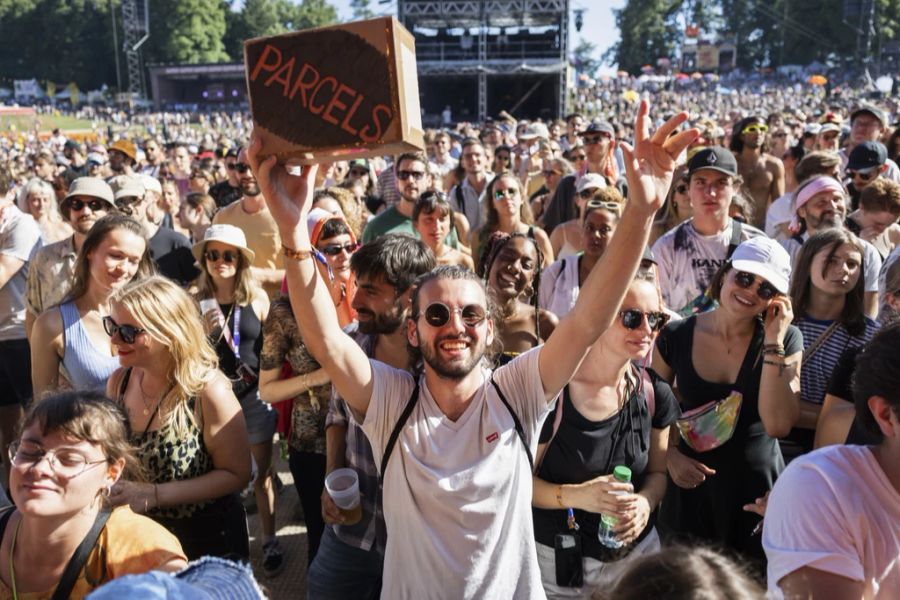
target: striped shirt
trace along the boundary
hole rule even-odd
[[[809,403],[823,404],[830,376],[845,349],[861,346],[867,343],[878,329],[878,323],[865,317],[865,330],[860,336],[853,336],[842,325],[837,327],[831,335],[808,360],[801,369],[801,398]],[[809,348],[828,328],[832,324],[832,320],[818,320],[805,316],[794,320],[793,324],[799,328],[803,336],[805,350]]]
[[[381,491],[378,484],[378,474],[370,443],[362,429],[354,419],[350,418],[350,408],[333,387],[325,428],[335,425],[345,427],[345,467],[354,469],[358,473],[362,510],[362,518],[358,523],[351,525],[334,525],[333,529],[337,537],[348,545],[368,551],[375,545],[383,555],[386,537]],[[374,357],[377,336],[365,334],[358,331],[358,325],[354,321],[343,330],[353,338],[370,358]]]

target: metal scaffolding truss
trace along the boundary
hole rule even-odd
[[[140,48],[149,37],[149,0],[122,0],[122,11],[124,35],[123,48],[126,58],[126,63],[128,74],[128,91],[135,97],[144,97],[144,84],[143,69]]]
[[[426,0],[400,0],[399,14],[404,21],[426,27],[450,26],[455,27],[473,27],[485,24],[492,26],[537,26],[558,23],[560,13],[567,13],[569,0]]]

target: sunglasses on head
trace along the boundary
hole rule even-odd
[[[848,170],[847,173],[848,177],[853,178],[857,178],[863,181],[868,181],[876,177],[878,173],[877,170],[874,169],[868,172],[852,170]]]
[[[77,212],[82,211],[86,205],[94,212],[96,212],[109,209],[109,205],[102,200],[98,199],[85,200],[77,199],[71,199],[67,201],[69,209]]]
[[[109,316],[105,316],[102,320],[105,331],[111,338],[118,334],[125,343],[130,344],[134,343],[137,335],[147,332],[145,329],[136,327],[131,325],[119,325]]]
[[[221,258],[226,263],[232,263],[238,261],[239,253],[230,250],[226,250],[221,252],[218,250],[208,250],[204,252],[204,256],[207,261],[216,262]]]
[[[622,323],[626,329],[633,330],[637,329],[643,324],[645,317],[651,330],[655,332],[659,331],[665,326],[669,319],[669,315],[661,311],[646,312],[636,309],[631,309],[618,312]]]
[[[589,200],[586,205],[585,211],[598,209],[607,210],[616,214],[616,215],[620,215],[622,211],[622,206],[616,202],[612,202],[599,200]]]
[[[397,178],[402,181],[411,179],[415,181],[421,181],[425,176],[425,172],[419,171],[402,170],[397,172]]]
[[[744,128],[741,133],[743,134],[766,133],[769,129],[767,125],[763,124],[752,124]]]
[[[345,251],[347,254],[351,254],[358,248],[358,244],[348,243],[343,245],[330,245],[325,247],[320,250],[323,254],[330,256],[336,256]]]
[[[431,326],[437,328],[445,326],[450,320],[452,314],[459,313],[462,321],[467,327],[476,327],[487,318],[487,312],[482,306],[474,304],[452,309],[443,303],[437,302],[429,305],[425,310],[423,314],[426,322]]]
[[[780,293],[768,282],[759,277],[759,285],[756,291],[757,296],[763,300],[770,300]],[[741,289],[748,289],[752,287],[758,276],[751,273],[740,271],[735,272],[735,282]]]

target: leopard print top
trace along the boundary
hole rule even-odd
[[[158,483],[191,479],[212,471],[214,467],[212,457],[204,443],[202,429],[195,424],[190,427],[186,435],[178,437],[173,430],[171,423],[166,422],[160,429],[142,432],[133,432],[130,440],[135,449],[149,482]],[[150,509],[146,516],[165,518],[185,518],[191,516],[199,509],[207,506],[210,501]],[[124,393],[131,373],[130,369],[125,372],[120,389],[119,401],[122,406]],[[194,410],[196,399],[192,398],[188,403],[189,409]]]

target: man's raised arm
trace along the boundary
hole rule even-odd
[[[286,256],[284,261],[292,310],[305,343],[312,354],[327,372],[338,392],[361,417],[365,415],[372,394],[373,374],[368,358],[359,345],[342,331],[328,287],[319,275],[311,253],[312,247],[306,222],[312,203],[317,165],[305,166],[299,176],[290,174],[284,166],[278,164],[274,156],[260,161],[258,154],[261,148],[261,141],[254,135],[248,150],[248,158],[269,209],[279,228],[280,236],[285,248],[296,253],[295,257]]]
[[[663,202],[672,180],[676,158],[699,133],[695,128],[671,135],[688,116],[684,113],[674,116],[651,135],[649,131],[648,103],[642,100],[635,122],[635,147],[621,143],[625,162],[629,196],[623,216],[609,245],[581,288],[577,302],[572,310],[559,324],[542,349],[539,361],[540,374],[548,401],[555,397],[571,378],[591,346],[612,323],[638,266],[648,239],[653,219]]]

